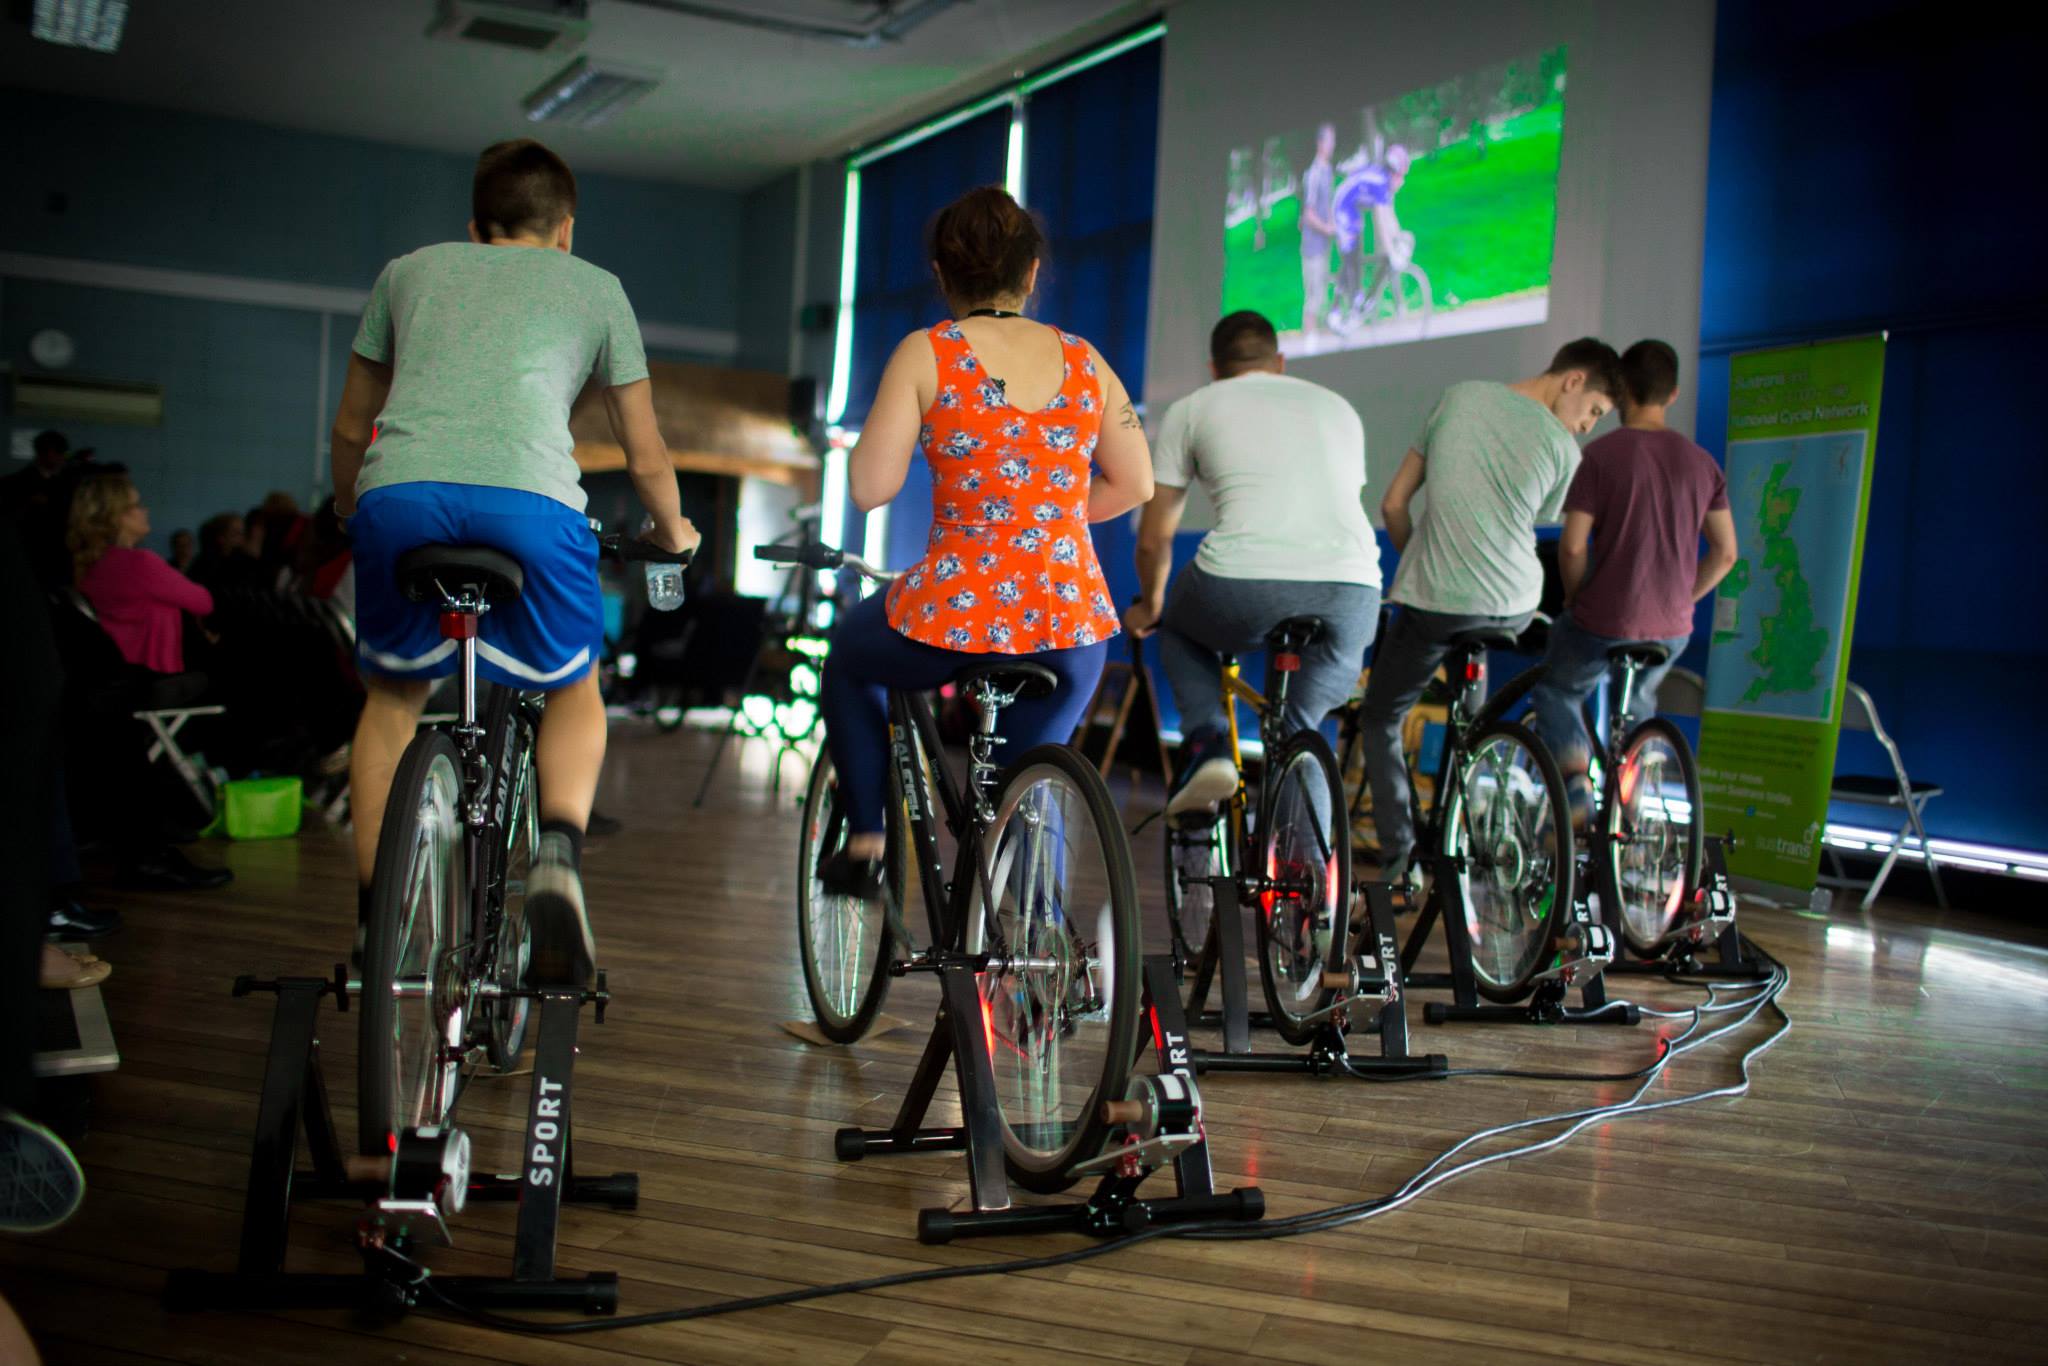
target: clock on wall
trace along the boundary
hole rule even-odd
[[[72,338],[66,333],[57,329],[43,329],[33,335],[29,343],[30,356],[38,366],[48,370],[62,369],[70,365],[75,357],[75,348]]]

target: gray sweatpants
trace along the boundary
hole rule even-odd
[[[1530,612],[1510,617],[1444,614],[1402,606],[1376,651],[1361,713],[1361,745],[1372,794],[1374,820],[1384,866],[1410,853],[1415,837],[1410,807],[1410,788],[1401,739],[1401,725],[1449,651],[1452,637],[1478,627],[1499,627],[1517,635],[1530,622]]]
[[[1316,726],[1351,695],[1378,625],[1379,589],[1357,583],[1235,579],[1210,574],[1191,564],[1180,573],[1169,592],[1159,631],[1162,662],[1179,712],[1184,736],[1200,730],[1220,732],[1227,726],[1219,682],[1221,656],[1260,649],[1269,630],[1294,616],[1317,616],[1326,623],[1326,632],[1302,652],[1302,667],[1291,681],[1283,725],[1287,734]],[[1261,736],[1268,744],[1285,736]]]

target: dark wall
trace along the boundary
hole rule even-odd
[[[1948,785],[1928,811],[1936,835],[2048,849],[2048,792],[2035,780],[2023,719],[2048,655],[2048,579],[2036,565],[2040,521],[2048,508],[2048,450],[2036,395],[2048,364],[2048,253],[2043,252],[2036,57],[2007,25],[1969,21],[1953,7],[1926,3],[1807,3],[1793,8],[1756,0],[1721,0],[1718,14],[1702,308],[1698,439],[1717,454],[1725,450],[1728,354],[1751,346],[1887,330],[1889,337],[1870,515],[1849,675],[1869,689],[1914,773]],[[1844,734],[1841,767],[1869,770],[1881,758],[1867,738]],[[1883,822],[1841,807],[1836,819]]]

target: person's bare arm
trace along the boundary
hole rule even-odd
[[[637,495],[654,522],[647,539],[673,553],[693,549],[702,541],[699,531],[682,515],[678,480],[654,412],[651,380],[643,380],[602,390],[614,436],[625,452],[628,473]]]
[[[1588,571],[1590,563],[1589,541],[1593,525],[1593,516],[1585,511],[1571,510],[1566,513],[1559,545],[1558,559],[1564,604],[1568,609],[1576,598]]]
[[[894,351],[884,370],[857,443],[848,458],[848,490],[857,507],[865,513],[890,502],[902,488],[919,439],[926,393],[936,394],[937,362],[928,337],[919,332],[907,335]]]
[[[1135,554],[1139,586],[1139,599],[1125,611],[1124,625],[1134,638],[1142,639],[1152,634],[1162,613],[1171,568],[1173,540],[1184,515],[1187,492],[1185,488],[1159,485],[1142,513]]]
[[[376,422],[386,402],[392,379],[392,366],[370,360],[352,350],[336,417],[330,436],[331,464],[336,516],[346,518],[353,515],[356,507],[356,486],[367,449],[374,437]]]
[[[1153,462],[1142,424],[1122,383],[1105,360],[1091,346],[1090,351],[1096,365],[1104,404],[1102,425],[1094,459],[1096,471],[1090,481],[1087,509],[1089,523],[1105,522],[1151,500],[1154,493]]]
[[[1698,562],[1692,600],[1697,602],[1713,591],[1732,568],[1739,555],[1735,526],[1730,508],[1708,510],[1703,522],[1702,533],[1708,543],[1706,552]]]
[[[1382,500],[1381,511],[1384,526],[1397,553],[1405,550],[1413,531],[1410,509],[1414,496],[1426,479],[1426,466],[1422,454],[1411,448],[1406,454]]]

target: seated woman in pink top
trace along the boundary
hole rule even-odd
[[[68,537],[78,587],[93,607],[102,626],[129,662],[164,674],[184,672],[182,612],[203,616],[213,612],[212,594],[171,567],[162,557],[138,545],[150,530],[148,511],[134,484],[125,474],[96,475],[81,485],[72,501]]]

